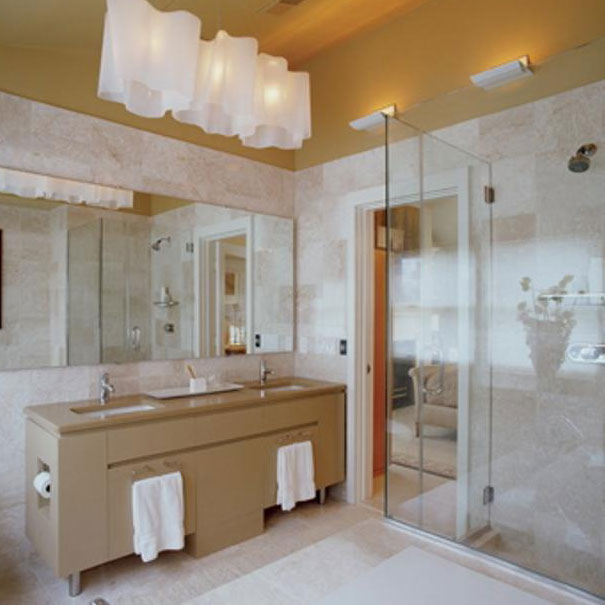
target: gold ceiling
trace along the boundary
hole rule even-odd
[[[296,4],[290,0],[169,0],[151,0],[152,5],[161,10],[187,10],[202,18],[202,36],[207,39],[213,38],[220,25],[232,35],[250,35],[259,39],[262,51],[286,57],[293,66],[299,64],[324,49],[413,9],[428,0],[303,0]],[[105,9],[105,0],[0,0],[0,45],[60,50],[85,50],[100,49]]]

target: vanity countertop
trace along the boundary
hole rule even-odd
[[[346,390],[345,384],[294,377],[287,377],[267,381],[266,388],[258,388],[258,382],[239,382],[246,387],[236,391],[159,400],[140,394],[113,398],[106,406],[99,406],[98,400],[75,401],[44,404],[27,407],[24,412],[28,418],[49,432],[59,435],[87,430],[104,429],[111,427],[188,415],[195,415],[251,406],[260,406],[335,392],[342,392]],[[98,412],[108,411],[143,404],[153,408],[115,415],[97,416]],[[273,389],[280,386],[294,384],[304,387],[297,390],[289,390]],[[83,410],[94,412],[95,415],[87,414]]]

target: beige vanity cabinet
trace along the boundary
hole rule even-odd
[[[264,509],[275,505],[277,488],[276,475],[277,450],[280,446],[297,441],[310,440],[313,444],[316,487],[321,489],[345,479],[345,395],[343,386],[307,380],[304,391],[282,395],[274,392],[270,397],[253,389],[210,399],[172,400],[154,411],[124,420],[112,417],[100,422],[85,418],[73,412],[73,404],[52,404],[27,408],[26,437],[27,501],[26,534],[57,576],[66,577],[133,552],[132,482],[142,478],[180,470],[184,483],[186,549],[192,556],[202,556],[262,533],[264,526]],[[49,471],[52,482],[50,499],[43,499],[32,487],[33,478],[41,471]],[[116,401],[113,405],[132,405],[136,397]],[[81,402],[85,410],[92,402]]]

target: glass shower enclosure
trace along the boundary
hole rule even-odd
[[[567,179],[567,166],[542,165],[548,179],[536,179],[537,183],[548,183],[548,191],[533,190],[533,205],[500,203],[492,185],[492,168],[488,162],[396,119],[386,118],[388,275],[387,352],[388,362],[385,512],[388,517],[501,558],[594,594],[605,593],[603,466],[605,367],[598,359],[605,356],[605,297],[603,285],[605,213],[596,174],[587,173],[573,183],[577,189],[573,206],[553,188],[552,179]],[[396,393],[406,383],[414,396],[403,401]]]

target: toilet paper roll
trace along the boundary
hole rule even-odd
[[[36,475],[33,481],[33,485],[38,494],[42,497],[46,499],[50,499],[51,487],[51,477],[49,472],[43,471]]]

